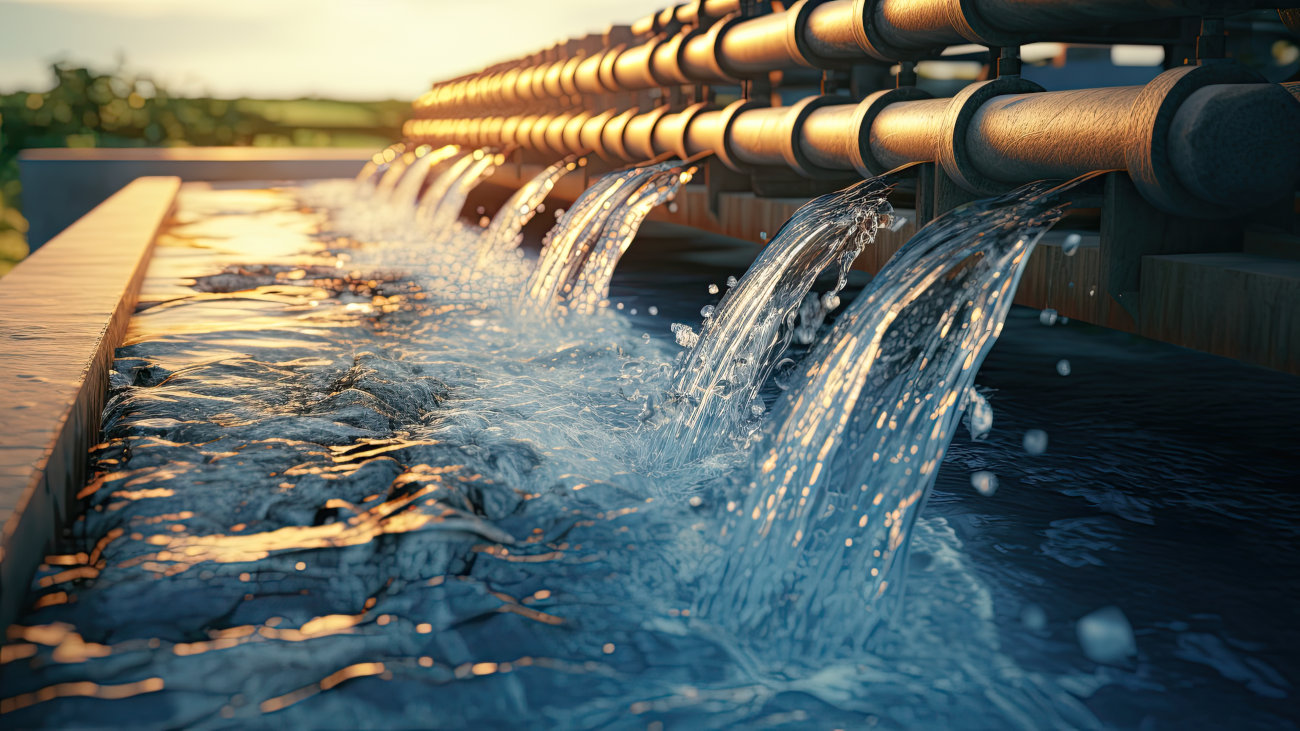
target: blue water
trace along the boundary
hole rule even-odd
[[[519,315],[515,303],[534,263],[510,251],[476,277],[473,226],[440,241],[371,216],[364,205],[304,212],[295,191],[190,187],[158,252],[127,344],[119,350],[105,433],[74,546],[36,577],[32,609],[13,632],[0,671],[6,726],[292,727],[817,728],[1270,728],[1295,726],[1297,535],[1299,464],[1285,436],[1300,400],[1296,379],[1074,323],[1046,328],[1035,313],[1014,308],[975,380],[994,409],[993,431],[977,442],[958,430],[913,529],[905,589],[867,646],[828,650],[834,639],[880,618],[870,606],[805,619],[815,638],[780,651],[714,606],[702,618],[700,596],[719,594],[714,564],[733,547],[720,534],[725,497],[743,492],[759,460],[740,442],[684,469],[644,470],[645,399],[669,387],[679,348],[669,324],[693,326],[755,255],[749,244],[645,231],[615,270],[605,314],[558,323]],[[1094,662],[1106,643],[1079,640],[1078,620],[1106,606],[1120,610],[1136,652]],[[786,392],[770,381],[760,391],[775,424]],[[971,488],[972,472],[993,471],[1000,487],[989,497]],[[1048,434],[1046,453],[1027,455],[1024,435],[1035,428]],[[308,194],[316,206],[347,199],[346,190]],[[865,282],[854,276],[833,321]],[[806,364],[803,342],[786,354]]]

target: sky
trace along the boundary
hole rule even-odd
[[[346,99],[411,99],[429,88],[434,81],[473,71],[495,62],[536,51],[568,37],[600,32],[613,23],[628,24],[675,1],[672,0],[0,0],[0,92],[43,91],[52,85],[49,64],[60,59],[110,71],[123,59],[127,71],[152,77],[174,94],[272,98],[315,96]]]

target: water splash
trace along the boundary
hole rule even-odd
[[[698,168],[691,166],[671,168],[648,178],[627,201],[614,220],[608,223],[565,294],[567,311],[582,314],[593,314],[601,306],[607,304],[610,284],[618,262],[637,234],[643,221],[654,208],[672,199],[683,185],[691,180]]]
[[[898,583],[911,531],[958,421],[977,369],[1000,332],[1028,257],[1039,237],[1062,216],[1060,198],[1044,184],[1033,184],[1003,198],[976,203],[945,215],[917,234],[890,260],[809,357],[804,386],[786,398],[778,428],[770,435],[758,477],[729,505],[724,530],[732,546],[721,563],[718,588],[701,602],[707,615],[738,628],[759,642],[815,649],[830,656],[864,645],[889,608],[880,604],[891,583]],[[848,618],[852,621],[830,627],[827,618]],[[900,592],[896,588],[887,595],[895,602]]]
[[[673,163],[660,163],[608,174],[589,187],[570,208],[546,237],[538,266],[525,288],[521,303],[524,310],[543,316],[553,315],[559,306],[564,285],[572,280],[579,268],[584,264],[596,241],[611,217],[622,208],[646,180],[673,167]]]
[[[457,145],[448,145],[435,149],[425,145],[416,151],[417,159],[410,164],[401,179],[395,184],[388,197],[388,205],[397,212],[408,212],[414,209],[429,180],[429,176],[446,168],[445,164],[461,151]]]
[[[493,151],[485,148],[476,150],[458,160],[433,182],[424,195],[416,212],[416,220],[428,230],[438,233],[444,231],[457,220],[470,192],[484,179],[492,174],[500,161]]]
[[[878,227],[889,220],[891,209],[886,200],[891,187],[877,177],[810,201],[793,215],[704,324],[697,341],[675,371],[670,396],[684,405],[651,438],[650,454],[659,462],[656,467],[674,466],[711,454],[739,433],[743,424],[757,422],[753,410],[759,391],[790,341],[799,309],[818,275],[832,264],[840,270],[836,287],[822,299],[836,304],[836,294],[847,282],[848,268],[865,247],[874,240]]]
[[[406,143],[398,142],[374,154],[370,160],[366,162],[354,179],[362,193],[372,192],[379,180],[387,171],[391,165],[406,149]]]
[[[546,168],[518,189],[497,212],[484,234],[476,267],[484,265],[496,255],[516,249],[520,243],[522,229],[536,214],[539,207],[562,177],[584,164],[575,156],[570,155]]]

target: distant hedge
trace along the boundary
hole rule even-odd
[[[49,91],[0,94],[0,276],[28,253],[16,156],[21,149],[45,147],[223,146],[228,145],[381,147],[401,137],[401,125],[410,112],[409,101],[354,102],[319,99],[271,100],[176,97],[146,77],[129,75],[120,70],[107,73],[61,63],[51,65],[56,84]]]

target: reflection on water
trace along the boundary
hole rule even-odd
[[[30,608],[0,653],[0,707],[6,727],[292,727],[807,728],[1282,727],[1295,722],[1294,595],[1278,577],[1296,576],[1299,515],[1294,454],[1275,445],[1285,417],[1300,406],[1295,380],[1081,326],[1045,328],[1014,311],[978,379],[998,418],[985,441],[954,439],[912,533],[909,577],[893,624],[877,631],[870,647],[826,647],[876,618],[871,607],[834,605],[801,618],[806,627],[778,646],[700,597],[720,595],[718,567],[735,547],[720,531],[768,454],[727,447],[704,461],[645,474],[645,403],[669,389],[679,351],[666,327],[704,305],[704,285],[741,272],[751,251],[665,241],[643,256],[632,246],[611,283],[609,300],[632,305],[544,325],[516,314],[535,263],[508,251],[475,276],[479,230],[454,226],[433,239],[408,216],[404,228],[367,205],[346,205],[355,188],[328,184],[305,191],[223,189],[189,184],[150,269],[140,307],[115,364],[103,436],[68,553],[50,557],[33,582]],[[1112,605],[1132,624],[1135,651],[1096,663],[1079,643],[1076,620]],[[1032,428],[1051,433],[1046,454],[1026,455],[1022,436]],[[971,472],[994,472],[1001,487],[989,498],[970,487]],[[1065,357],[1073,366],[1067,379],[1054,368]]]

